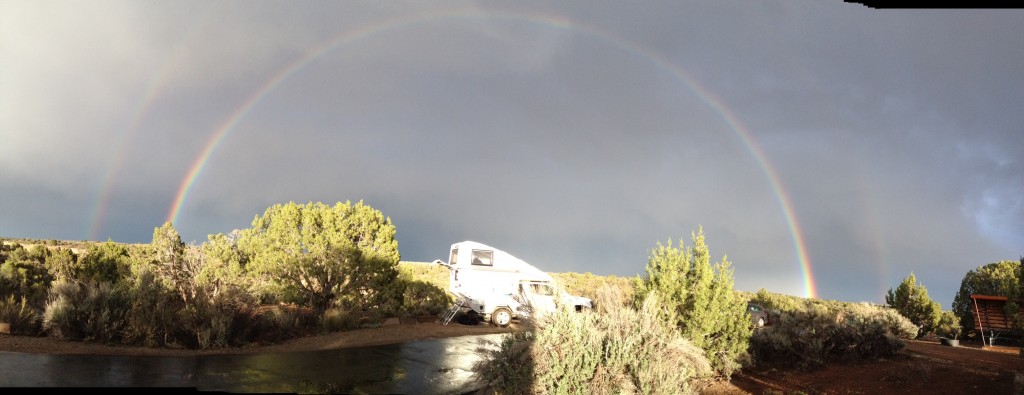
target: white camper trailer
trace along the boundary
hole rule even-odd
[[[509,325],[513,318],[523,318],[554,312],[559,303],[568,304],[577,310],[593,308],[591,299],[570,295],[558,288],[551,276],[537,268],[501,250],[473,241],[452,244],[448,263],[436,259],[435,263],[448,267],[450,271],[449,291],[456,296],[456,302],[444,318],[444,323],[448,323],[456,314],[462,312],[471,317],[503,327]]]

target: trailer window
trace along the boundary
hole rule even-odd
[[[485,250],[472,250],[472,265],[487,266],[493,266],[493,251]]]
[[[458,250],[458,248],[451,249],[451,253],[449,261],[449,265],[453,266],[457,264]]]
[[[536,284],[531,284],[532,292],[537,295],[546,296],[555,296],[554,290],[551,286],[543,284],[538,284],[534,283]]]

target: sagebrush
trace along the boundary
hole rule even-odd
[[[611,287],[603,287],[598,296],[599,310],[576,312],[566,308],[537,320],[531,332],[506,334],[494,350],[481,350],[485,355],[475,369],[495,392],[505,394],[559,394],[582,393],[608,394],[629,393],[674,394],[692,392],[691,382],[712,374],[711,366],[701,349],[693,345],[658,317],[659,303],[656,293],[650,293],[639,310],[626,306],[620,294]]]
[[[906,346],[905,340],[916,338],[919,328],[893,308],[867,303],[853,303],[796,298],[781,303],[786,298],[775,295],[768,297],[762,290],[754,300],[770,308],[772,325],[756,330],[751,338],[750,349],[753,363],[767,366],[811,369],[820,368],[830,361],[850,362],[860,360],[869,360],[893,355]],[[777,306],[784,306],[785,310],[778,310]]]

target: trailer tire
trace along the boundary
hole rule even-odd
[[[495,310],[491,315],[491,320],[494,325],[502,328],[506,327],[511,323],[512,319],[512,312],[507,308],[502,307]]]

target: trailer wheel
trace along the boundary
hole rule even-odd
[[[512,319],[512,314],[510,310],[506,308],[502,307],[494,311],[491,315],[491,320],[493,324],[497,326],[502,328],[506,327],[511,323]]]

